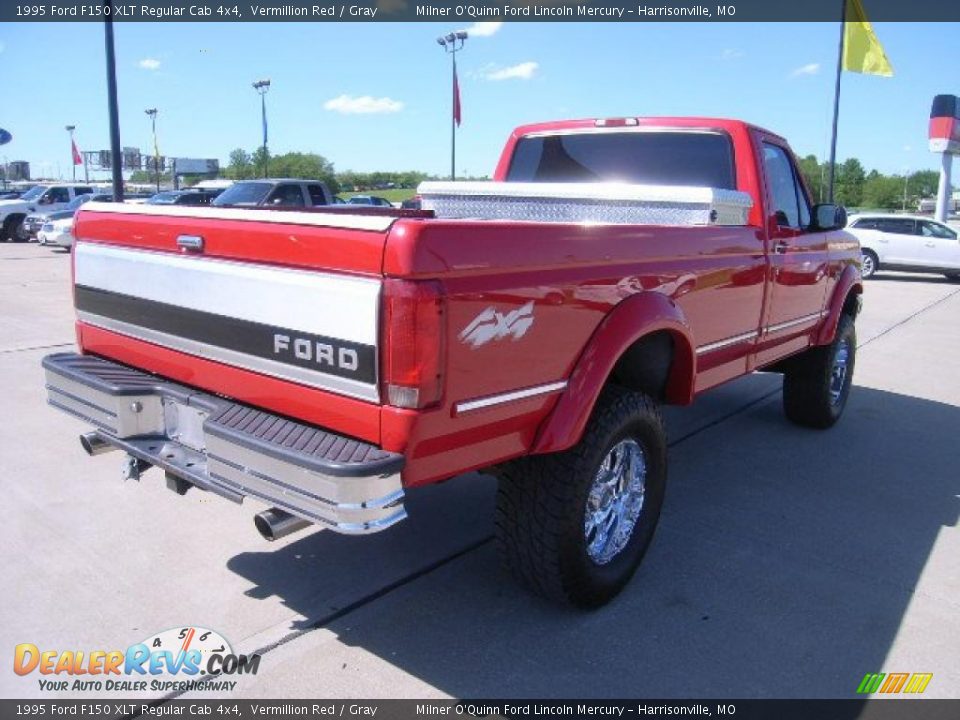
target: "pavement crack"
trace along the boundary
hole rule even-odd
[[[70,342],[60,343],[54,344],[33,346],[20,348],[15,348],[0,350],[0,355],[11,354],[47,349],[51,349],[67,347],[72,347],[74,343]]]

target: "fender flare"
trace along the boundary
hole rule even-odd
[[[816,341],[816,345],[825,345],[831,343],[835,336],[841,314],[846,303],[851,294],[862,295],[863,289],[862,281],[858,265],[849,264],[844,270],[834,289],[833,295],[828,306],[828,315],[819,332]]]
[[[692,402],[695,384],[696,356],[691,330],[680,308],[671,298],[657,292],[640,292],[620,302],[597,327],[578,359],[569,377],[567,386],[551,412],[543,422],[531,449],[532,454],[556,452],[568,449],[580,440],[601,391],[619,359],[636,341],[655,332],[668,331],[674,340],[674,355],[666,390],[667,401],[674,404],[688,404]]]

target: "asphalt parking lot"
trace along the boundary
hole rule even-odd
[[[20,678],[9,669],[14,645],[26,641],[48,649],[121,649],[161,630],[193,624],[218,630],[241,652],[262,652],[259,674],[241,678],[234,693],[241,697],[740,697],[851,697],[866,672],[933,672],[925,697],[960,697],[960,441],[960,285],[932,275],[882,274],[867,284],[854,389],[845,418],[830,432],[794,428],[781,415],[778,376],[755,375],[702,397],[693,408],[670,411],[671,469],[663,519],[646,561],[628,590],[607,608],[585,614],[552,606],[517,589],[499,568],[492,541],[493,482],[475,474],[411,494],[408,520],[385,533],[360,539],[308,531],[268,545],[254,530],[255,503],[241,506],[195,491],[178,498],[154,470],[139,483],[120,481],[119,454],[87,458],[76,439],[86,426],[46,406],[40,358],[73,345],[68,255],[30,244],[0,245],[0,385],[7,418],[0,426],[0,480],[6,510],[0,533],[5,592],[0,611],[0,692],[4,697],[43,697],[35,675]]]

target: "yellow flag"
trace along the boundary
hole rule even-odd
[[[844,27],[844,42],[842,64],[844,70],[861,73],[885,76],[893,76],[893,69],[864,11],[861,0],[846,0],[846,19]]]

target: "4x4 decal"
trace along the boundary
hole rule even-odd
[[[531,301],[521,307],[506,314],[500,312],[491,307],[485,309],[460,333],[459,338],[462,342],[467,343],[477,348],[491,341],[503,339],[511,335],[514,341],[523,337],[533,324],[534,320],[533,311],[534,302]]]

